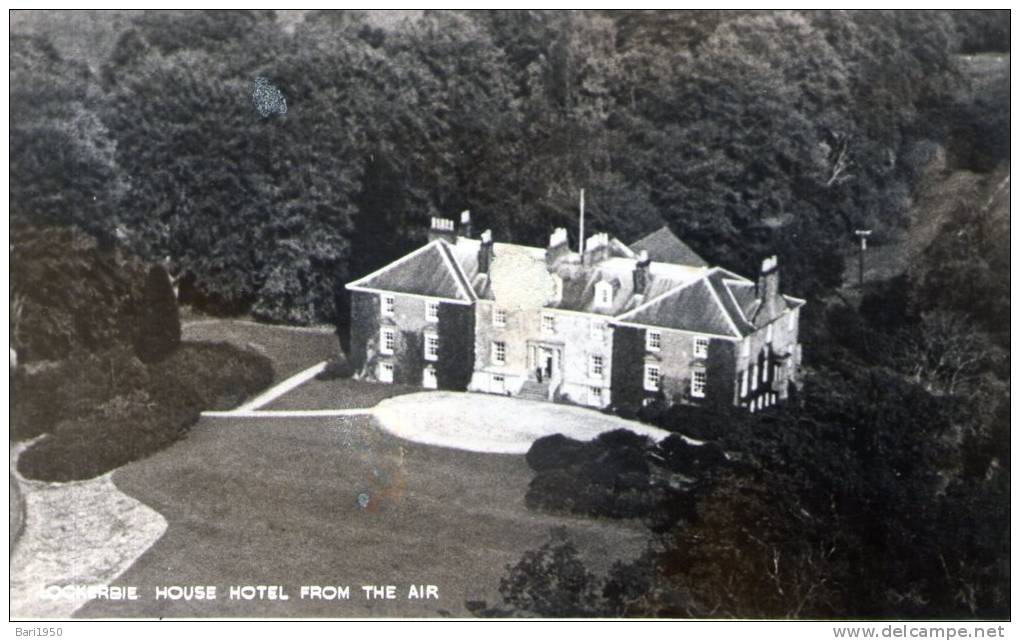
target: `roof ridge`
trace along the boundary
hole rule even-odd
[[[439,249],[447,266],[454,273],[454,278],[462,292],[467,297],[469,301],[475,301],[478,297],[471,284],[463,273],[462,269],[459,263],[453,256],[448,242],[444,239],[437,239]]]
[[[399,265],[424,252],[437,243],[441,239],[436,239],[391,262],[360,278],[348,284],[348,286],[359,286],[363,282],[385,273],[390,270],[395,268]]]
[[[713,285],[706,275],[705,280],[709,290],[714,300],[724,316],[729,323],[734,334],[739,337],[743,337],[743,334],[740,330],[723,303],[718,293]],[[713,268],[709,273],[714,270],[719,268]],[[739,311],[739,306],[736,307]]]
[[[633,309],[612,318],[615,320],[624,320],[626,316],[631,315],[652,305],[694,284],[706,279],[707,271],[699,277],[670,289],[648,301],[645,302]]]

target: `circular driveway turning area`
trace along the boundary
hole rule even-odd
[[[385,400],[379,403],[372,412],[383,429],[396,436],[417,443],[484,453],[525,454],[537,438],[558,433],[577,440],[588,441],[605,432],[623,428],[659,440],[668,436],[670,432],[580,407],[475,393],[427,392],[406,395]]]

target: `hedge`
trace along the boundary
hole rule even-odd
[[[47,432],[47,436],[21,455],[17,469],[27,478],[49,481],[84,480],[155,453],[183,437],[205,409],[230,409],[273,382],[273,367],[267,357],[223,343],[185,343],[168,358],[145,367],[131,352],[122,349],[100,354],[79,354],[61,363],[27,370],[15,377],[13,437],[26,438]]]

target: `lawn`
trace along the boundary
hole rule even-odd
[[[320,419],[203,419],[184,442],[115,472],[114,483],[123,491],[159,511],[169,521],[166,533],[115,584],[139,586],[141,601],[92,601],[75,614],[79,617],[283,617],[468,616],[464,601],[481,599],[494,602],[506,564],[518,562],[523,552],[544,542],[551,527],[562,525],[568,529],[590,567],[604,572],[613,560],[637,556],[645,545],[646,532],[639,524],[547,515],[528,511],[523,500],[532,474],[522,456],[475,453],[412,443],[385,433],[367,416]],[[154,600],[155,585],[218,585],[222,597],[215,602]],[[227,585],[285,585],[290,601],[233,601],[226,599]],[[299,585],[351,585],[351,600],[337,602],[298,600]],[[400,598],[393,601],[366,601],[359,585],[396,584]],[[411,601],[402,598],[411,583],[438,585],[439,600]],[[359,494],[368,495],[367,508],[359,506]]]
[[[221,341],[244,347],[251,347],[266,355],[274,362],[275,383],[295,374],[314,364],[328,359],[340,351],[339,342],[335,333],[330,328],[311,328],[307,329],[259,324],[248,321],[224,320],[204,320],[185,324],[181,334],[185,340],[200,341]]]
[[[258,409],[265,410],[351,409],[375,407],[380,401],[401,395],[422,392],[421,388],[412,386],[345,379],[338,379],[325,381],[313,379]]]

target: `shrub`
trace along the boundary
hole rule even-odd
[[[694,495],[715,478],[715,468],[727,460],[721,449],[715,444],[689,445],[679,434],[668,437],[660,444],[655,444],[650,438],[622,429],[604,433],[588,443],[573,440],[558,434],[544,437],[535,441],[526,456],[528,463],[537,473],[530,483],[525,499],[528,508],[614,518],[642,518],[654,531],[664,530],[679,520],[693,518]]]
[[[727,458],[722,449],[716,443],[706,443],[702,445],[694,445],[687,442],[679,435],[674,434],[669,436],[658,444],[658,450],[662,453],[661,457],[666,467],[673,471],[681,473],[689,473],[702,471],[727,463]]]
[[[18,368],[12,380],[12,439],[28,439],[53,430],[58,422],[87,414],[110,398],[144,388],[150,383],[147,368],[127,348],[116,348],[101,353],[75,352],[62,361],[46,361],[30,363]]]
[[[161,394],[175,394],[183,392],[193,395],[203,410],[227,410],[241,404],[246,398],[270,385],[274,377],[272,363],[268,357],[248,350],[243,350],[226,343],[206,342],[189,342],[183,344],[171,357],[149,367],[154,384]]]
[[[526,461],[533,470],[540,472],[553,469],[566,467],[577,462],[583,453],[587,451],[587,445],[580,441],[569,438],[561,434],[555,434],[542,437],[533,442],[526,455]]]
[[[516,565],[508,568],[509,574],[500,581],[500,592],[505,602],[519,612],[542,616],[569,617],[595,616],[600,613],[600,583],[595,575],[587,570],[575,547],[562,530],[554,530],[550,541],[537,550],[528,551]]]
[[[144,363],[158,362],[173,353],[181,343],[181,327],[178,306],[169,275],[161,265],[153,265],[149,270],[141,299],[138,304],[137,321],[137,331],[135,337],[135,352]]]
[[[169,357],[147,367],[125,348],[100,354],[79,353],[64,362],[23,368],[15,378],[13,436],[24,438],[48,432],[49,436],[22,453],[18,468],[25,477],[49,481],[66,481],[90,478],[153,453],[181,438],[203,409],[227,409],[272,383],[273,371],[269,358],[222,343],[185,343]]]
[[[661,412],[652,423],[660,428],[701,440],[717,440],[732,431],[735,423],[745,420],[747,416],[747,411],[728,407],[701,407],[679,404],[674,404]]]
[[[529,508],[617,518],[640,518],[652,513],[659,504],[668,499],[668,490],[653,486],[647,457],[654,445],[650,439],[622,429],[604,433],[588,444],[556,434],[536,440],[526,456],[529,465],[538,472],[529,486],[525,499]]]
[[[146,391],[138,391],[128,395],[111,398],[91,413],[62,421],[56,427],[53,433],[23,453],[18,461],[18,470],[27,478],[55,482],[62,482],[92,478],[128,463],[145,457],[171,444],[184,435],[189,427],[198,419],[198,409],[194,404],[160,402],[151,398]]]

